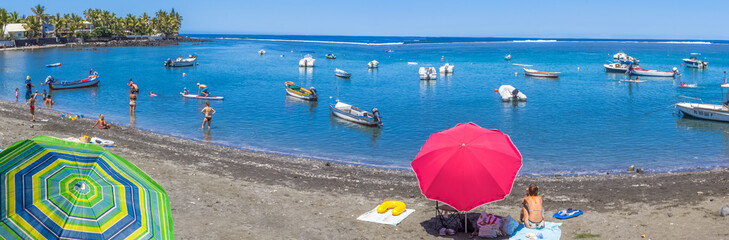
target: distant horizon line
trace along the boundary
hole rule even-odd
[[[472,38],[476,39],[481,38],[521,39],[528,40],[641,40],[656,41],[665,40],[698,41],[712,41],[729,42],[729,39],[700,39],[678,38],[616,38],[594,37],[525,37],[503,36],[428,36],[406,35],[350,35],[328,34],[293,34],[249,33],[213,33],[191,32],[185,32],[178,35],[241,35],[270,36],[295,36],[318,37],[316,36],[325,37],[400,37],[405,38],[409,37],[420,38]]]

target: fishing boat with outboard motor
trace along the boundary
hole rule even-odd
[[[686,67],[692,68],[696,68],[703,69],[708,67],[708,62],[703,61],[694,56],[689,57],[691,58],[685,59],[681,59],[683,60]]]
[[[453,73],[454,69],[454,65],[447,63],[445,64],[439,68],[440,73],[443,74],[449,74]]]
[[[372,61],[368,63],[368,68],[378,68],[379,62],[375,60]]]
[[[527,99],[526,95],[521,92],[511,85],[503,85],[499,87],[498,92],[501,96],[501,100],[506,102],[509,101],[526,101]]]
[[[382,123],[379,110],[376,108],[372,108],[371,113],[360,109],[351,105],[341,102],[330,97],[330,102],[329,106],[331,113],[335,116],[345,120],[364,125],[369,126],[373,126],[377,127],[382,126]]]
[[[317,101],[318,99],[318,95],[316,90],[314,87],[310,87],[308,90],[295,85],[294,83],[290,81],[286,81],[285,83],[285,87],[287,95],[297,98],[310,101]]]
[[[312,55],[315,52],[311,51],[302,51],[299,53],[303,54],[302,60],[301,58],[299,62],[299,67],[306,67],[304,68],[310,67],[314,67],[315,60]]]
[[[604,64],[605,71],[609,73],[619,73],[623,74],[627,73],[630,65],[626,64],[616,63],[612,63],[608,64]]]
[[[98,74],[99,73],[95,72],[87,78],[81,80],[71,81],[57,81],[51,76],[47,76],[46,80],[40,85],[48,85],[50,90],[57,90],[72,89],[92,87],[98,86],[100,79]]]
[[[696,98],[691,98],[682,96],[678,98],[691,99],[701,101],[700,103],[691,102],[685,101],[677,103],[675,105],[679,112],[679,114],[686,115],[697,118],[701,119],[726,122],[729,122],[729,90],[728,90],[724,96],[721,104],[711,104],[703,103],[703,100]],[[724,83],[720,86],[722,89],[722,93],[724,93],[724,89],[729,89],[729,85],[726,81],[726,73],[725,71]]]
[[[680,74],[675,66],[672,70],[673,71],[668,71],[650,70],[641,68],[633,67],[629,67],[631,76],[632,75],[641,76],[662,77],[674,77]]]
[[[419,71],[420,80],[436,80],[437,76],[436,71],[434,67],[421,67],[420,66]]]
[[[169,58],[164,62],[164,66],[169,68],[178,67],[187,67],[194,66],[196,63],[197,56],[195,55],[191,55],[187,58],[184,58],[180,56],[174,60],[173,60]]]

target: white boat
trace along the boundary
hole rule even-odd
[[[350,78],[351,74],[352,73],[349,73],[343,70],[339,69],[335,69],[335,76],[343,78]]]
[[[351,105],[341,102],[330,97],[330,110],[333,115],[342,119],[356,123],[369,126],[381,126],[382,123],[379,111],[377,108],[372,108],[371,113],[360,109]]]
[[[434,67],[421,67],[420,66],[419,71],[420,80],[436,80],[437,77],[436,70]]]
[[[378,68],[379,62],[375,60],[374,60],[370,62],[369,61],[368,66],[370,68]]]
[[[191,56],[187,58],[178,57],[177,59],[173,60],[168,58],[164,63],[165,68],[166,67],[185,67],[194,66],[196,62],[196,56]]]
[[[710,120],[718,121],[729,122],[729,91],[727,91],[726,95],[725,95],[721,105],[715,104],[696,103],[684,102],[680,102],[675,105],[678,110],[682,113],[696,118]],[[725,72],[724,82],[721,86],[722,89],[729,89],[729,85],[726,81],[726,74]]]
[[[639,60],[633,57],[629,56],[623,52],[619,52],[613,56],[613,59],[618,61],[624,64],[639,64]]]
[[[627,73],[630,65],[626,64],[616,63],[612,63],[610,64],[604,64],[604,67],[606,72],[617,73],[623,73],[623,74]]]
[[[418,63],[416,62],[407,62],[408,65],[418,65]]]
[[[628,57],[629,56],[625,53],[623,52],[619,52],[615,54],[614,53],[613,58],[614,60],[618,60],[623,59]]]
[[[686,67],[695,68],[701,68],[701,69],[709,67],[708,66],[708,62],[707,62],[700,60],[693,56],[691,56],[691,57],[687,59],[683,59],[684,63]]]
[[[511,55],[509,54],[504,57],[504,58],[506,61],[510,61],[511,59]]]
[[[445,64],[439,68],[440,73],[443,74],[453,73],[454,69],[454,65],[452,65],[448,63]]]
[[[299,67],[314,67],[315,60],[311,54],[315,53],[314,52],[308,51],[302,51],[302,53],[306,53],[303,57],[299,62]]]
[[[521,92],[514,87],[510,85],[503,85],[499,87],[498,91],[501,97],[502,102],[503,101],[526,101],[527,99],[526,95]]]
[[[631,68],[631,72],[629,72],[633,75],[640,76],[663,77],[673,77],[677,75],[679,75],[678,69],[674,67],[671,71],[648,70],[647,69],[639,68]]]
[[[224,97],[220,96],[208,96],[192,94],[186,94],[181,92],[180,94],[184,97],[186,98],[190,98],[208,100],[224,100]]]
[[[258,54],[261,55],[265,55],[266,53],[266,51],[262,49],[258,51]]]
[[[523,70],[524,70],[526,76],[541,77],[553,78],[557,78],[559,77],[561,73],[559,72],[548,72],[529,69],[524,68]]]
[[[515,64],[511,64],[515,66],[528,67],[532,67],[533,65],[524,64],[520,64],[514,63]]]

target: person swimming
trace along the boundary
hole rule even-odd
[[[149,95],[151,96],[149,97],[154,97],[158,95],[154,94],[151,90]]]

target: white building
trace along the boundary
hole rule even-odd
[[[79,29],[76,29],[75,32],[90,33],[92,32],[93,28],[94,28],[92,23],[88,21],[82,21],[83,27]]]
[[[4,28],[3,36],[7,36],[11,39],[21,40],[26,38],[25,34],[26,30],[25,28],[26,24],[24,23],[12,23],[10,24],[6,24]]]

